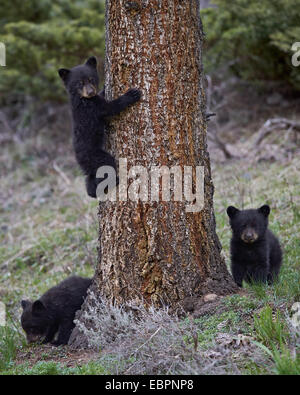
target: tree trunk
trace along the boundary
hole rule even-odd
[[[203,35],[199,13],[199,1],[165,0],[138,0],[134,1],[116,0],[106,0],[106,99],[115,98],[132,86],[142,90],[142,100],[110,122],[109,148],[116,158],[126,158],[128,173],[132,166],[140,165],[147,169],[148,179],[144,178],[139,190],[141,197],[144,190],[143,200],[133,201],[99,202],[99,259],[94,282],[94,290],[119,305],[135,299],[139,303],[152,303],[158,307],[166,303],[173,311],[183,307],[186,299],[192,296],[198,297],[208,293],[225,294],[236,290],[220,253],[221,247],[215,232],[215,220],[213,210],[213,187],[206,141],[205,100],[201,51]],[[151,201],[153,189],[150,183],[151,166],[179,166],[184,177],[186,166],[192,166],[195,172],[196,166],[204,166],[204,208],[196,212],[187,212],[187,201]]]

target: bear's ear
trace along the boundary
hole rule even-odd
[[[46,309],[46,308],[43,303],[39,300],[37,300],[33,303],[32,308],[32,313],[35,314],[39,314],[45,311]]]
[[[236,213],[240,211],[241,210],[239,210],[236,208],[232,206],[229,206],[227,209],[227,213],[230,218],[233,218],[236,214]]]
[[[270,213],[270,207],[268,205],[264,205],[262,206],[257,210],[266,217],[268,217]]]
[[[31,303],[29,300],[22,300],[21,303],[21,305],[24,311]]]
[[[95,56],[90,57],[88,60],[87,60],[85,64],[91,67],[96,68],[97,66],[97,60]]]
[[[67,81],[68,77],[69,76],[71,71],[68,69],[62,68],[58,70],[58,73],[61,79],[65,82]]]

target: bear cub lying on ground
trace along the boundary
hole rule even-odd
[[[21,303],[23,310],[21,318],[21,323],[26,335],[28,343],[36,342],[49,343],[56,346],[60,345],[67,344],[74,325],[73,321],[75,316],[76,311],[80,309],[89,288],[93,279],[75,276],[71,276],[57,285],[50,289],[36,301],[22,300]],[[57,333],[58,335],[56,340],[52,341]]]
[[[230,247],[231,257],[231,268],[233,277],[237,285],[241,287],[244,279],[247,282],[260,282],[272,284],[274,280],[278,277],[282,260],[282,251],[278,240],[274,234],[268,229],[268,217],[270,212],[270,208],[267,204],[257,209],[239,210],[231,205],[227,209],[227,213],[230,219],[230,223],[232,230],[232,235]]]
[[[104,91],[98,94],[98,90],[99,80],[97,70],[97,61],[95,57],[90,57],[85,64],[79,65],[70,69],[59,69],[58,72],[69,94],[73,120],[73,144],[76,158],[78,163],[86,176],[86,184],[87,192],[90,197],[96,198],[96,193],[97,185],[104,179],[97,179],[96,174],[99,167],[104,166],[110,166],[116,169],[115,160],[110,154],[103,150],[105,121],[106,117],[113,116],[118,114],[134,103],[140,100],[141,94],[138,89],[130,89],[123,95],[116,99],[109,102],[104,99]]]

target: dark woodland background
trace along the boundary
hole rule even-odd
[[[76,354],[27,347],[19,323],[20,308],[19,302],[24,296],[35,298],[72,273],[92,277],[97,257],[97,203],[86,196],[82,177],[72,152],[70,114],[65,91],[57,73],[59,67],[70,67],[83,62],[91,55],[97,56],[102,84],[105,48],[104,1],[94,0],[18,0],[14,1],[0,0],[0,41],[6,44],[6,67],[0,67],[0,301],[6,305],[7,325],[0,327],[0,373],[75,374],[131,373],[151,374],[182,373],[300,374],[299,343],[299,325],[293,325],[292,306],[300,300],[299,186],[300,68],[292,65],[292,44],[300,41],[300,0],[218,0],[201,2],[201,17],[206,37],[203,49],[207,96],[207,112],[217,113],[208,123],[208,142],[215,188],[214,202],[218,234],[228,266],[230,232],[225,209],[230,204],[243,209],[267,204],[271,206],[270,227],[278,236],[284,248],[284,263],[280,281],[272,287],[247,287],[248,296],[235,295],[224,299],[221,310],[196,322],[197,347],[193,335],[188,335],[191,326],[184,323],[184,336],[173,321],[169,321],[163,316],[149,318],[149,327],[145,326],[142,333],[155,334],[157,321],[173,337],[167,338],[160,332],[148,353],[132,340],[135,328],[124,341],[125,346],[106,355]],[[174,346],[180,361],[193,361],[189,363],[174,363]],[[134,348],[138,351],[133,362],[127,353]],[[179,344],[183,338],[187,346],[177,349],[173,344]],[[198,347],[201,358],[189,353]],[[162,348],[165,356],[156,359]]]

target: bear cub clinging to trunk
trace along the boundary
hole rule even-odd
[[[97,169],[103,166],[110,166],[116,169],[115,160],[110,154],[103,150],[105,121],[106,117],[113,116],[118,114],[134,103],[140,100],[141,96],[141,92],[137,89],[130,89],[123,95],[116,99],[109,102],[104,99],[104,90],[98,94],[98,90],[99,80],[97,70],[97,61],[95,57],[90,57],[85,63],[72,68],[71,70],[62,68],[58,72],[69,94],[73,120],[73,144],[76,158],[78,163],[86,176],[86,184],[87,192],[90,197],[96,198],[96,192],[97,186],[103,179],[96,178]]]
[[[37,300],[33,302],[28,300],[21,300],[23,311],[21,318],[21,323],[22,327],[26,333],[28,343],[38,342],[47,343],[51,342],[51,344],[56,346],[60,345],[67,344],[74,325],[73,321],[75,316],[76,311],[80,309],[89,288],[93,279],[75,276],[71,276],[49,290]],[[57,333],[58,333],[57,339],[52,341]]]
[[[231,257],[231,268],[233,277],[237,285],[241,287],[244,279],[247,282],[267,282],[271,285],[278,276],[282,260],[282,251],[278,240],[274,234],[268,229],[268,217],[270,212],[270,208],[267,204],[257,209],[239,210],[231,205],[227,209],[227,213],[230,219],[230,223],[232,230],[232,235],[230,247]]]

